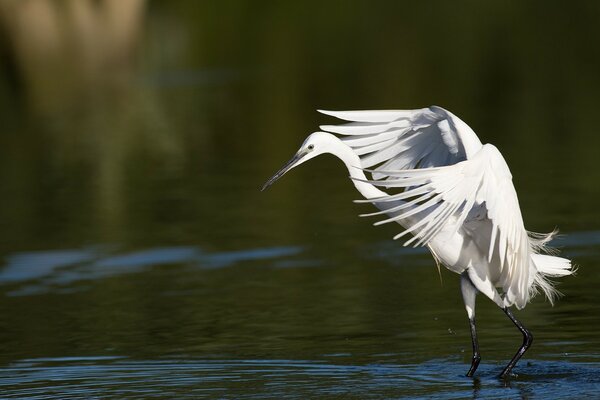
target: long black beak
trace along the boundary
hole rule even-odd
[[[288,171],[295,166],[295,164],[303,158],[307,153],[301,151],[297,153],[278,171],[262,186],[261,191],[263,191],[284,175]]]

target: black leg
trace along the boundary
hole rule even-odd
[[[471,334],[473,350],[473,354],[471,366],[469,370],[466,375],[468,377],[472,377],[478,367],[481,360],[481,357],[479,352],[479,348],[476,330],[475,317],[469,319]]]
[[[500,375],[501,378],[503,379],[507,378],[510,374],[513,368],[522,356],[527,350],[531,345],[533,341],[533,337],[531,333],[523,326],[521,322],[516,319],[508,307],[505,307],[504,310],[505,314],[509,317],[516,327],[520,330],[523,335],[523,343],[515,355],[504,369]]]
[[[475,317],[475,306],[477,290],[470,279],[467,270],[461,274],[461,290],[467,313],[469,319],[472,342],[473,350],[473,356],[471,366],[466,375],[468,377],[472,377],[479,365],[481,358],[479,352],[479,348],[476,330]]]

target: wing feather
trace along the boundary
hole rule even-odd
[[[512,176],[500,152],[494,146],[487,144],[470,159],[448,166],[429,168],[402,170],[378,171],[388,177],[384,180],[370,180],[369,182],[378,186],[405,188],[404,192],[388,197],[398,199],[413,199],[384,211],[390,216],[375,225],[401,220],[418,215],[417,221],[395,236],[395,240],[411,232],[414,236],[404,244],[427,245],[444,228],[460,230],[466,222],[477,219],[489,219],[492,227],[488,248],[482,249],[483,254],[490,262],[497,255],[501,278],[499,284],[503,287],[507,300],[519,307],[524,306],[528,298],[528,289],[532,283],[530,256],[531,251],[521,215],[516,192],[512,183]],[[485,207],[487,215],[477,217],[470,214],[476,205]],[[372,215],[380,215],[385,213],[379,212]],[[376,199],[375,204],[382,200]]]
[[[320,129],[328,132],[346,135],[361,135],[382,133],[392,128],[406,128],[411,125],[409,120],[405,119],[398,120],[386,123],[358,122],[352,122],[340,125],[321,125]]]
[[[379,134],[355,135],[356,136],[342,137],[341,139],[344,143],[353,148],[364,146],[400,137],[409,130],[405,128],[403,129],[396,129],[388,130]]]
[[[363,216],[388,215],[379,224],[396,221],[403,223],[407,229],[398,234],[395,239],[412,232],[413,236],[404,245],[428,245],[442,229],[469,231],[465,227],[481,219],[488,219],[492,225],[489,242],[481,244],[482,257],[499,268],[500,282],[508,302],[523,307],[535,273],[531,274],[529,260],[531,251],[509,169],[499,151],[492,145],[483,146],[471,128],[450,112],[437,106],[413,110],[340,111],[319,111],[349,122],[339,125],[322,125],[320,129],[342,136],[341,140],[353,149],[360,158],[362,166],[371,176],[366,182],[389,189],[400,189],[401,192],[357,202],[372,202],[381,210]],[[486,215],[480,215],[480,207],[485,207]]]
[[[344,136],[342,140],[351,147],[361,158],[362,167],[374,167],[373,178],[378,179],[385,178],[377,169],[409,169],[451,165],[465,160],[481,148],[481,142],[470,128],[454,115],[439,107],[432,107],[413,110],[336,111],[318,110],[323,113],[350,122],[339,125],[323,125],[319,127],[324,131]]]
[[[414,110],[372,110],[350,111],[339,111],[317,110],[321,113],[335,117],[344,120],[358,122],[369,122],[374,123],[389,122],[397,120],[401,118],[410,118]]]

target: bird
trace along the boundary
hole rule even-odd
[[[309,135],[292,158],[262,186],[263,191],[292,169],[322,154],[332,154],[344,163],[355,187],[364,198],[354,202],[373,204],[379,211],[359,215],[363,217],[384,217],[373,225],[397,223],[404,229],[393,238],[410,237],[403,246],[426,246],[440,269],[440,265],[460,275],[460,287],[469,323],[473,351],[470,368],[465,376],[473,377],[481,360],[475,320],[476,295],[481,292],[502,310],[523,336],[523,343],[500,374],[501,379],[511,378],[513,368],[534,341],[531,333],[513,314],[510,308],[522,309],[538,292],[543,292],[552,305],[559,294],[551,278],[572,275],[575,269],[571,260],[557,256],[557,252],[547,244],[558,234],[556,229],[546,235],[525,230],[517,195],[510,170],[500,151],[492,144],[483,144],[471,127],[449,111],[438,106],[410,110],[317,111],[345,122],[335,125],[320,125],[320,130]]]

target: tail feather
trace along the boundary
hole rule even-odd
[[[558,250],[549,246],[548,243],[555,238],[558,234],[558,229],[555,228],[552,232],[548,233],[540,233],[528,231],[529,242],[534,253],[544,253],[552,255],[558,255]]]
[[[532,287],[532,298],[540,288],[553,306],[555,299],[563,295],[554,287],[555,283],[548,277],[561,277],[571,275],[575,272],[570,260],[560,257],[538,254],[532,254],[531,257],[534,265],[537,271],[535,275]]]
[[[562,295],[554,286],[554,282],[547,278],[554,277],[561,277],[571,275],[575,273],[571,260],[556,256],[558,252],[547,245],[556,235],[559,231],[555,230],[548,234],[529,233],[529,239],[532,249],[531,259],[536,271],[531,289],[531,297],[541,290],[553,305],[556,298]],[[541,251],[552,255],[541,254],[537,254]]]
[[[544,275],[552,277],[560,277],[570,275],[574,273],[574,270],[572,268],[571,260],[565,258],[554,256],[538,254],[533,254],[532,259],[536,268],[538,272]]]

